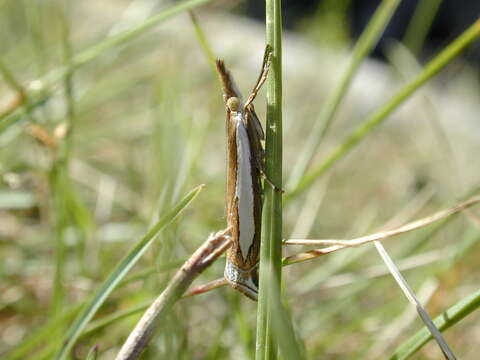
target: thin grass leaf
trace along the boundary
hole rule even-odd
[[[1,60],[0,62],[0,72],[5,81],[12,89],[21,94],[23,94],[24,90],[20,83],[15,77],[11,71],[8,68]]]
[[[172,307],[179,300],[195,278],[216,260],[230,245],[230,236],[226,234],[231,230],[226,230],[216,233],[212,233],[209,237],[185,262],[172,278],[162,292],[149,307],[145,312],[122,346],[115,359],[118,360],[134,360],[140,357],[143,351],[148,345],[154,333],[161,324],[165,325],[165,317],[169,314]]]
[[[424,42],[442,2],[442,0],[420,0],[418,4],[405,32],[405,34],[402,42],[408,47],[413,54],[418,55],[422,49]]]
[[[92,321],[90,325],[86,328],[84,332],[82,332],[81,337],[89,335],[118,321],[131,316],[142,312],[149,307],[153,300],[139,305],[136,305],[124,310],[118,311],[110,315],[102,317],[95,321]]]
[[[248,321],[248,315],[242,308],[242,304],[239,297],[235,294],[233,295],[229,295],[229,303],[233,304],[233,311],[234,317],[232,321],[234,327],[239,336],[238,340],[242,349],[247,356],[247,358],[251,360],[255,360],[255,334],[252,333],[252,329]]]
[[[86,228],[81,226],[82,222],[76,223],[75,219],[78,210],[81,215],[77,216],[81,219],[88,218],[88,210],[82,206],[74,189],[74,185],[68,175],[69,171],[69,157],[71,150],[72,129],[75,115],[74,107],[73,86],[73,72],[64,78],[63,84],[65,89],[64,99],[66,108],[66,133],[62,137],[57,139],[58,146],[54,155],[52,167],[49,174],[50,182],[50,193],[54,216],[52,221],[55,225],[56,250],[55,257],[55,269],[53,282],[54,286],[52,299],[50,307],[50,313],[54,314],[62,309],[64,300],[63,279],[63,274],[65,273],[66,255],[65,236],[67,229],[72,227],[80,230],[83,235],[87,232]],[[72,53],[70,41],[70,32],[68,20],[65,13],[60,14],[62,26],[62,44],[64,61],[67,65],[70,63]],[[80,236],[76,250],[81,262],[86,236],[85,236]]]
[[[329,94],[322,107],[321,111],[309,135],[303,150],[300,155],[292,171],[287,188],[295,188],[311,162],[322,140],[330,127],[337,110],[347,91],[358,69],[364,60],[376,45],[386,26],[390,20],[398,5],[401,0],[383,0],[377,9],[363,32],[358,40],[352,53],[350,62],[335,87]]]
[[[96,345],[92,347],[87,355],[86,359],[84,360],[97,360],[98,357],[99,345]]]
[[[87,301],[83,301],[67,309],[60,315],[54,318],[35,331],[11,352],[7,354],[6,360],[15,360],[22,359],[36,347],[46,341],[51,335],[54,330],[63,324],[73,319],[82,309]],[[80,337],[90,334],[116,321],[137,313],[148,307],[151,302],[146,305],[142,304],[126,310],[120,311],[91,322],[89,326],[83,331]],[[175,269],[183,264],[186,260],[180,260],[162,266],[158,268],[151,268],[141,271],[123,279],[117,286],[116,289],[138,280],[160,271],[166,271]],[[54,352],[55,348],[60,341],[52,342],[53,347],[49,346],[51,354]]]
[[[189,0],[173,5],[150,17],[140,24],[134,26],[124,31],[114,35],[108,38],[77,55],[73,58],[73,62],[71,66],[59,71],[57,76],[66,71],[67,73],[73,70],[73,68],[83,65],[91,61],[107,50],[125,44],[141,35],[155,26],[159,23],[164,21],[183,12],[204,4],[212,0]],[[53,80],[57,79],[54,73],[50,75]]]
[[[73,76],[74,74],[72,70],[63,80],[64,92],[64,98],[66,109],[66,123],[65,121],[66,131],[61,156],[63,161],[65,161],[68,165],[69,156],[71,151],[74,121],[76,115],[75,102],[74,85]],[[70,29],[68,15],[68,8],[64,10],[61,16],[62,34],[62,39],[63,61],[65,66],[69,67],[71,65],[73,53],[72,46],[70,39]],[[68,7],[68,3],[63,6]]]
[[[27,356],[31,351],[42,343],[46,343],[52,333],[56,329],[60,327],[68,321],[70,321],[81,309],[82,303],[66,310],[60,315],[51,319],[44,325],[37,329],[26,339],[20,344],[15,347],[10,353],[1,355],[4,356],[4,360],[19,360],[27,358]],[[55,342],[51,341],[51,345],[55,345],[51,350],[53,351],[58,344]]]
[[[111,36],[76,55],[72,59],[71,63],[65,66],[50,71],[47,75],[40,79],[34,82],[40,85],[44,89],[50,88],[59,81],[79,67],[93,60],[108,50],[125,44],[149,30],[159,23],[164,21],[185,11],[207,3],[212,0],[190,0],[179,3],[163,10],[157,14],[152,16],[140,24],[134,26],[124,31]],[[4,114],[0,114],[0,121],[4,119]],[[27,90],[28,97],[33,90]],[[35,106],[35,103],[32,103],[32,110]],[[0,131],[5,129],[0,127]],[[14,121],[10,120],[11,125]],[[14,118],[18,120],[19,116]]]
[[[189,15],[194,28],[197,39],[205,55],[208,60],[210,66],[213,73],[216,74],[216,69],[215,62],[217,57],[215,56],[211,46],[202,28],[194,11],[189,10]]]
[[[15,76],[4,63],[0,60],[0,72],[5,81],[16,93],[17,98],[14,101],[11,107],[8,108],[0,114],[0,131],[5,125],[3,121],[4,117],[7,118],[16,113],[15,108],[19,108],[19,111],[22,116],[25,115],[31,123],[35,121],[30,111],[34,108],[30,104],[29,96],[24,88]]]
[[[446,359],[451,360],[455,360],[456,358],[452,351],[443,338],[439,330],[435,326],[432,320],[417,298],[415,294],[385,249],[379,241],[374,241],[374,244],[379,254],[399,286],[409,301],[413,305],[414,305],[420,317],[427,327],[442,351]]]
[[[11,126],[17,123],[24,118],[25,113],[29,114],[36,108],[45,105],[50,98],[50,95],[47,93],[43,93],[32,96],[29,94],[33,99],[26,102],[24,96],[20,94],[15,102],[15,106],[13,108],[9,108],[0,113],[0,135],[5,131]],[[31,118],[27,116],[27,120],[31,121]]]
[[[36,68],[36,73],[40,76],[45,73],[49,59],[52,54],[47,50],[48,48],[44,38],[44,27],[42,22],[42,18],[45,14],[43,13],[41,3],[37,2],[32,2],[28,0],[23,0],[23,7],[25,14],[26,23],[28,30],[28,34],[30,37],[30,42],[33,50],[32,55]]]
[[[181,200],[177,204],[173,209],[162,217],[146,234],[114,269],[87,303],[84,309],[75,320],[68,331],[66,337],[64,344],[55,357],[58,360],[65,359],[78,338],[95,313],[118,284],[146,251],[161,230],[175,220],[184,208],[188,206],[199,193],[203,186],[199,186],[191,191]]]
[[[265,181],[264,191],[265,195],[262,213],[262,231],[260,256],[259,295],[257,313],[256,360],[276,359],[276,346],[272,342],[272,317],[276,315],[270,304],[270,285],[269,272],[271,271],[279,289],[281,284],[282,238],[282,194]],[[273,50],[272,62],[269,76],[267,80],[267,114],[265,154],[266,175],[278,188],[282,188],[282,27],[281,0],[266,0],[266,37],[267,45],[271,46]]]
[[[271,295],[269,298],[273,316],[271,318],[273,332],[272,333],[275,338],[274,344],[278,344],[281,355],[283,359],[295,360],[303,358],[299,345],[297,341],[293,324],[290,315],[287,310],[283,305],[281,300],[282,298],[280,290],[278,286],[278,281],[272,278],[273,274],[270,275],[271,291]]]
[[[391,348],[395,341],[400,337],[402,333],[406,332],[409,326],[413,323],[417,316],[417,312],[408,304],[403,311],[394,318],[389,321],[389,324],[385,324],[380,333],[376,336],[374,344],[369,349],[367,357],[374,359],[382,358],[384,355],[387,349]],[[439,282],[434,279],[426,279],[418,290],[418,297],[422,303],[426,304],[438,288]]]
[[[405,86],[395,95],[369,117],[348,136],[345,141],[336,148],[320,165],[315,167],[303,176],[296,187],[287,194],[286,200],[297,196],[308,188],[322,175],[341,159],[388,117],[388,116],[402,104],[424,84],[441,70],[456,57],[470,44],[480,36],[480,20],[478,20],[423,68],[422,72]]]
[[[437,328],[441,331],[444,331],[452,326],[456,324],[468,315],[480,307],[480,289],[469,296],[463,299],[443,313],[435,318],[434,323]],[[414,335],[395,350],[393,354],[388,358],[391,360],[404,360],[419,351],[420,348],[433,338],[427,328],[423,328]]]
[[[372,242],[385,239],[394,236],[398,235],[425,227],[435,222],[449,217],[479,203],[480,197],[477,196],[446,210],[442,210],[432,215],[406,224],[394,229],[372,234],[349,240],[340,240],[330,239],[320,240],[296,239],[286,240],[283,244],[290,245],[330,245],[327,247],[308,251],[308,252],[292,255],[287,257],[283,260],[283,264],[287,265],[308,260],[337,251],[346,248],[360,246]]]

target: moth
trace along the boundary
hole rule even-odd
[[[216,67],[219,74],[223,90],[223,97],[226,107],[227,155],[226,215],[232,244],[228,250],[224,276],[230,285],[252,299],[257,301],[258,293],[258,270],[260,246],[262,207],[262,191],[260,177],[263,173],[264,157],[264,152],[261,142],[264,138],[262,126],[256,114],[252,103],[267,77],[272,57],[272,47],[266,46],[262,68],[254,88],[245,102],[232,77],[222,60],[216,60]]]

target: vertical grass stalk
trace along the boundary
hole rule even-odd
[[[71,186],[68,174],[69,147],[66,140],[72,138],[69,134],[67,138],[59,139],[57,151],[54,155],[54,160],[51,168],[49,174],[53,221],[53,225],[55,228],[56,250],[55,257],[55,269],[53,281],[53,293],[50,306],[50,311],[53,316],[60,312],[65,295],[62,283],[63,279],[66,256],[65,233],[70,224],[69,208],[67,199],[70,185]],[[67,134],[70,133],[69,128],[73,122],[74,112],[73,87],[73,73],[69,73],[64,79],[66,111],[66,118]],[[66,14],[62,11],[59,15],[61,21],[63,56],[64,64],[68,65],[71,58],[71,48],[69,40],[69,32],[70,30]]]
[[[279,289],[281,284],[282,236],[282,202],[281,193],[265,182],[265,194],[262,221],[263,225],[262,232],[260,263],[260,277],[259,298],[257,318],[257,328],[256,359],[271,359],[276,358],[276,346],[272,341],[272,307],[269,298],[272,286],[268,281],[275,281]],[[281,0],[266,0],[266,41],[273,49],[273,55],[271,68],[267,83],[267,103],[266,146],[266,175],[278,188],[282,187],[282,62],[281,58],[282,52],[282,45],[281,41],[282,31]]]
[[[415,11],[409,23],[402,42],[407,46],[414,55],[418,56],[422,49],[427,35],[443,0],[421,0],[416,7]]]

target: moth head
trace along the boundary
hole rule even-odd
[[[234,112],[238,111],[238,110],[240,106],[240,102],[238,98],[236,97],[230,97],[227,101],[226,105],[230,111]]]

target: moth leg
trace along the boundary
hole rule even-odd
[[[282,193],[282,194],[285,193],[285,190],[280,187],[279,187],[272,182],[263,170],[260,170],[260,172],[265,181],[276,191]]]
[[[266,80],[268,74],[272,59],[272,49],[268,44],[265,50],[263,62],[262,69],[255,85],[244,106],[244,110],[245,109],[252,103],[259,91],[262,86]]]
[[[266,174],[264,170],[264,166],[262,160],[257,156],[255,156],[255,165],[258,170],[260,174],[269,185],[276,191],[283,193],[285,193],[285,192],[282,188],[275,185],[273,181],[271,181],[269,177]]]

